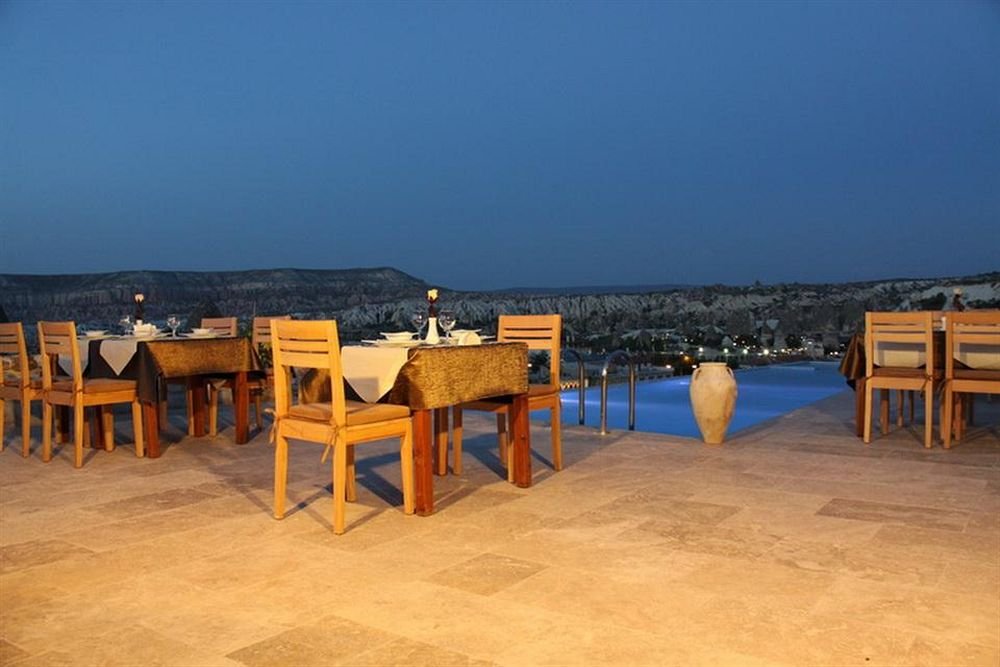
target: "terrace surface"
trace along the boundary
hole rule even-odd
[[[5,665],[699,665],[998,665],[1000,649],[1000,403],[978,402],[978,427],[952,450],[923,450],[913,429],[898,430],[866,446],[852,435],[853,395],[848,391],[741,433],[718,448],[680,437],[621,432],[601,438],[592,428],[564,428],[565,470],[556,474],[547,466],[549,429],[534,425],[534,487],[520,490],[502,480],[489,420],[467,415],[465,474],[435,479],[438,513],[428,518],[403,515],[392,443],[361,445],[358,451],[359,502],[348,506],[348,533],[332,535],[328,464],[319,463],[321,447],[293,442],[290,454],[289,500],[301,505],[280,522],[271,518],[273,455],[264,433],[242,447],[231,444],[231,428],[215,439],[181,439],[182,409],[173,411],[162,459],[136,459],[127,444],[113,453],[89,452],[83,470],[73,470],[70,447],[43,465],[36,441],[29,461],[19,456],[19,441],[0,454],[0,664]]]

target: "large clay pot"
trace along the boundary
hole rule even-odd
[[[737,385],[732,370],[724,363],[701,363],[694,371],[690,384],[690,398],[695,418],[705,443],[710,444],[721,444],[724,440],[726,431],[734,413],[737,395]]]

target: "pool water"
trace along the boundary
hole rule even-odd
[[[844,377],[838,373],[838,362],[799,362],[735,371],[738,393],[734,416],[727,432],[727,436],[768,419],[782,415],[847,389]],[[636,387],[636,430],[692,437],[700,437],[690,404],[689,395],[690,375],[669,379],[638,383]],[[628,389],[625,383],[610,386],[608,392],[608,430],[626,430],[628,426]],[[600,428],[600,386],[592,386],[586,392],[586,425]],[[562,418],[565,425],[578,425],[578,389],[562,392]]]

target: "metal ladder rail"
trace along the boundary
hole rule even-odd
[[[585,420],[585,392],[586,374],[584,360],[581,354],[576,350],[567,348],[562,350],[563,353],[570,356],[576,360],[578,368],[578,388],[579,396],[578,401],[579,405],[578,412],[579,424],[584,426]]]
[[[636,373],[634,361],[626,351],[620,349],[611,353],[606,359],[601,372],[601,397],[600,412],[601,420],[600,435],[606,435],[610,432],[607,429],[607,405],[608,383],[608,371],[613,362],[622,358],[629,366],[629,395],[628,399],[629,413],[629,421],[628,430],[635,431],[635,407]]]

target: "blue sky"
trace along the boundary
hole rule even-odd
[[[215,270],[392,266],[439,285],[458,289],[656,283],[816,282],[961,275],[1000,269],[1000,3],[991,0],[780,2],[90,2],[0,1],[0,273],[76,273],[132,269]]]

